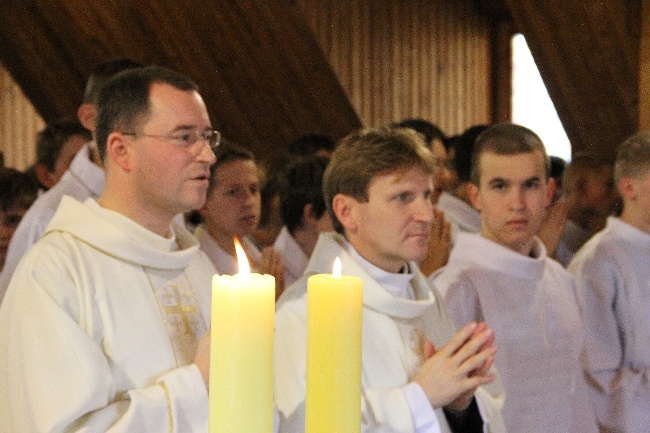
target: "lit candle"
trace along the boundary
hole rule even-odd
[[[306,387],[306,433],[361,432],[361,341],[362,319],[362,281],[359,277],[341,276],[341,260],[337,257],[332,275],[317,274],[308,278],[307,354]]]
[[[212,300],[209,413],[210,433],[271,433],[273,428],[273,347],[275,296],[275,281],[272,275],[251,274],[246,257],[239,243],[235,240],[240,272],[236,276],[220,275],[213,276]]]

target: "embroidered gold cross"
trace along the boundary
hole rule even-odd
[[[173,290],[173,297],[176,302],[175,305],[164,306],[165,312],[169,315],[176,314],[181,316],[183,326],[184,326],[184,334],[192,333],[190,322],[188,315],[196,312],[196,305],[189,305],[183,303],[182,298],[176,285],[171,285],[171,289]]]

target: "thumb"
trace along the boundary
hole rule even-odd
[[[428,359],[432,356],[433,356],[436,351],[435,347],[431,340],[427,339],[424,344],[424,359]]]

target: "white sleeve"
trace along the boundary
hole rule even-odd
[[[404,393],[410,407],[415,429],[415,433],[440,433],[440,426],[436,414],[421,387],[416,382],[412,382],[402,388],[402,392]]]

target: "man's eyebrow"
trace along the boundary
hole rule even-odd
[[[194,125],[178,125],[171,131],[179,131],[194,130],[201,129]],[[207,126],[202,130],[207,131],[211,131],[213,127],[209,126]]]
[[[509,181],[505,179],[500,177],[496,177],[489,180],[488,183],[489,185],[497,183],[509,183]]]

